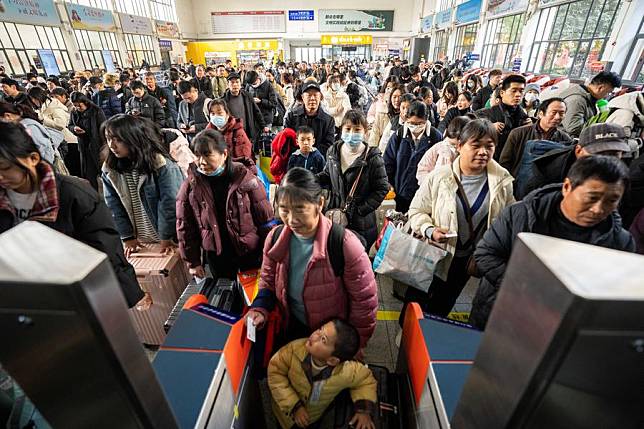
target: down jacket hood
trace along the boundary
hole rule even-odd
[[[644,94],[641,92],[631,92],[614,98],[608,103],[609,108],[624,109],[629,111],[638,118],[640,124],[644,124]]]

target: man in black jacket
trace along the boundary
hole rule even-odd
[[[622,155],[631,151],[623,128],[619,125],[609,123],[593,124],[584,130],[580,136],[578,144],[560,149],[554,149],[535,159],[532,164],[531,175],[527,182],[526,190],[522,195],[517,194],[516,198],[521,198],[531,191],[543,186],[554,183],[561,183],[576,160],[587,156],[600,154],[621,159]]]
[[[605,156],[590,156],[577,161],[570,170],[563,184],[556,184],[537,190],[520,202],[505,208],[499,217],[495,220],[479,242],[474,254],[477,267],[482,276],[480,284],[473,302],[469,323],[480,329],[484,329],[499,291],[503,278],[517,235],[522,232],[532,232],[563,239],[631,252],[635,252],[635,243],[630,233],[623,228],[620,216],[616,211],[628,180],[628,170],[620,160]]]
[[[209,118],[208,105],[210,101],[203,92],[199,92],[194,81],[180,81],[178,87],[178,91],[183,99],[179,105],[177,122],[179,130],[184,133],[189,142],[192,138],[198,133],[206,128],[210,120]]]
[[[422,77],[420,68],[417,66],[410,67],[411,78],[411,82],[407,86],[407,91],[417,96],[418,96],[421,88],[423,87],[427,87],[431,89],[432,95],[434,100],[439,100],[439,95],[437,89],[433,84]]]
[[[260,135],[261,131],[267,132],[271,131],[264,119],[262,113],[250,94],[242,89],[240,75],[236,73],[232,73],[227,76],[228,82],[228,88],[223,97],[227,104],[232,116],[241,119],[246,133],[251,141],[255,142]]]
[[[2,85],[2,90],[4,94],[4,101],[9,103],[16,104],[25,104],[31,106],[31,104],[26,93],[20,90],[20,87],[17,81],[8,77],[3,77],[0,81]]]
[[[323,111],[320,106],[322,99],[322,94],[318,82],[313,78],[307,78],[302,86],[301,93],[302,104],[297,106],[287,113],[284,120],[284,127],[293,129],[295,132],[301,126],[305,125],[311,127],[314,131],[316,146],[325,157],[328,149],[335,141],[335,123],[333,117]]]
[[[140,81],[134,81],[131,85],[133,96],[126,105],[126,113],[135,116],[139,116],[147,118],[158,124],[161,127],[165,127],[166,121],[164,110],[159,101],[151,95],[147,93],[145,85]]]
[[[486,104],[494,91],[501,81],[502,77],[502,71],[499,69],[494,69],[489,72],[488,79],[489,79],[488,84],[484,87],[480,89],[474,97],[472,103],[472,109],[475,111],[480,109],[485,108]]]
[[[498,133],[498,141],[497,148],[494,155],[494,159],[498,161],[508,136],[512,130],[521,126],[531,123],[527,115],[520,105],[522,100],[526,82],[525,78],[520,75],[510,75],[503,80],[500,91],[501,101],[498,105],[488,108],[476,111],[477,117],[487,119],[493,123]]]
[[[264,120],[264,124],[271,125],[273,121],[277,104],[277,94],[263,72],[252,70],[246,73],[248,94],[253,98],[254,103],[258,106]],[[263,65],[259,70],[263,69]]]
[[[161,87],[157,84],[155,76],[153,72],[147,72],[145,75],[145,83],[149,94],[158,100],[163,108],[166,120],[165,127],[170,128],[176,128],[177,110],[176,101],[171,89],[166,87]]]
[[[207,98],[213,98],[212,83],[210,77],[206,75],[205,71],[203,66],[199,65],[196,69],[196,76],[193,80],[197,87],[199,92],[203,92]]]

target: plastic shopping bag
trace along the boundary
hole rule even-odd
[[[427,292],[432,282],[437,265],[444,259],[448,252],[421,240],[417,239],[397,228],[390,222],[387,226],[380,246],[374,260],[373,268],[376,273],[387,275],[393,279],[425,292]]]

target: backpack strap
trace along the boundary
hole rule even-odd
[[[339,224],[333,223],[327,240],[327,251],[334,273],[335,277],[342,277],[344,273],[345,263],[343,246],[343,242],[345,233],[345,227]]]
[[[344,273],[345,263],[344,256],[343,243],[345,231],[345,226],[333,223],[327,239],[327,253],[331,263],[335,277],[342,277]],[[276,227],[271,239],[271,246],[274,246],[281,234],[284,228],[284,223]]]

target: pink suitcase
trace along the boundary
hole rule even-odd
[[[163,326],[175,304],[189,282],[190,278],[187,267],[180,257],[177,251],[167,256],[160,253],[158,244],[147,244],[139,252],[132,254],[128,260],[135,269],[138,281],[142,290],[151,294],[153,303],[148,310],[139,311],[135,308],[130,309],[130,315],[137,333],[142,343],[150,345],[162,345],[166,335]]]

